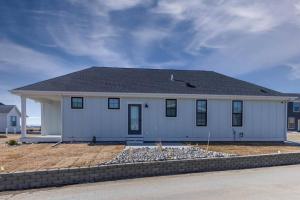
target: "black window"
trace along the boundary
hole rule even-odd
[[[17,117],[15,116],[10,116],[10,122],[11,126],[15,127],[17,123]]]
[[[72,97],[71,100],[71,108],[74,109],[83,109],[83,97]]]
[[[243,116],[243,103],[242,101],[238,101],[236,100],[232,102],[232,126],[242,126]]]
[[[175,99],[166,99],[166,117],[176,117],[177,115],[177,100]]]
[[[199,126],[207,126],[207,100],[197,100],[196,103],[196,125]]]
[[[118,98],[108,98],[108,109],[120,109],[120,99]]]

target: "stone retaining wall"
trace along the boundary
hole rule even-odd
[[[59,169],[40,171],[35,171],[11,173],[0,173],[0,191],[25,189],[66,185],[73,184],[93,182],[115,180],[132,178],[180,174],[187,173],[202,172],[226,170],[230,170],[251,168],[266,167],[284,165],[300,164],[300,153],[289,153],[285,154],[276,154],[252,156],[245,156],[225,158],[215,158],[207,159],[187,160],[165,161],[146,163],[124,164],[92,167],[76,168]]]

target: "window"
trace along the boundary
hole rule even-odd
[[[293,117],[289,117],[288,120],[288,129],[295,129],[295,118]]]
[[[196,103],[196,125],[199,126],[207,126],[207,100],[197,100]]]
[[[240,101],[234,100],[236,101],[232,101],[232,126],[242,127],[240,126],[242,126],[243,116],[243,103],[244,102]]]
[[[300,112],[300,102],[294,102],[293,105],[293,112]]]
[[[108,109],[120,109],[120,99],[118,98],[108,98]]]
[[[71,108],[74,109],[83,109],[83,97],[72,97],[71,100]]]
[[[15,116],[10,116],[10,125],[14,127],[17,125],[17,117]]]
[[[176,117],[177,115],[177,100],[175,99],[166,99],[166,117]]]

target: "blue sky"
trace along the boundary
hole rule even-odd
[[[0,103],[20,105],[20,99],[10,94],[7,90],[92,66],[150,67],[155,68],[198,69],[212,70],[265,86],[277,90],[285,92],[300,92],[300,0],[290,0],[283,1],[265,0],[202,0],[171,0],[113,0],[92,0],[88,1],[76,0],[1,0],[0,8]],[[29,124],[39,124],[40,112],[39,105],[33,102],[28,103]]]

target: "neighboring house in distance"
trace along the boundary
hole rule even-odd
[[[288,96],[294,96],[298,98],[288,103],[288,112],[287,116],[288,118],[288,122],[287,127],[288,125],[288,131],[296,131],[300,132],[300,94],[293,93],[289,93]]]
[[[21,96],[22,114],[22,136],[26,137],[26,99],[30,98],[41,103],[41,115],[42,135],[61,135],[63,141],[91,141],[94,136],[97,141],[129,141],[133,140],[148,141],[207,141],[209,133],[211,141],[286,141],[287,125],[286,113],[287,109],[287,102],[292,99],[279,92],[233,78],[211,71],[159,69],[92,67],[87,69],[12,90],[11,92]]]
[[[6,132],[6,129],[8,129],[8,132],[19,132],[21,131],[20,124],[20,120],[21,114],[17,107],[14,105],[5,105],[2,103],[0,103],[0,132]]]

